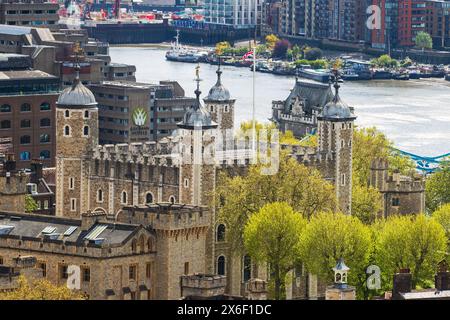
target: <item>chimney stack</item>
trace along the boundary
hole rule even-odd
[[[38,160],[33,160],[31,163],[31,168],[32,172],[30,182],[33,183],[37,184],[39,181],[43,176],[43,163]]]
[[[393,284],[392,299],[395,300],[402,299],[401,293],[408,293],[412,291],[412,274],[410,273],[410,269],[400,269],[399,273],[394,274],[393,280]]]
[[[448,270],[447,265],[445,261],[444,261],[439,264],[439,269],[436,275],[435,276],[435,286],[436,290],[442,291],[446,290],[450,290],[450,273]]]
[[[98,222],[106,222],[107,220],[107,214],[103,212],[93,212],[89,211],[85,213],[82,213],[81,230],[84,231],[89,230],[92,226]]]

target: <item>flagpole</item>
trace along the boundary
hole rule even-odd
[[[254,40],[253,49],[253,88],[252,113],[252,146],[253,160],[255,164],[256,162],[256,117],[255,112],[256,114],[256,102],[255,98],[256,92],[256,82],[255,84],[256,76],[256,39]]]

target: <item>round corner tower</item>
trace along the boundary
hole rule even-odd
[[[82,84],[79,78],[79,66],[75,66],[76,77],[72,85],[62,91],[57,100],[56,118],[56,216],[80,217],[81,213],[88,209],[89,187],[88,179],[89,173],[89,155],[94,147],[98,145],[98,112],[97,103],[92,92]]]

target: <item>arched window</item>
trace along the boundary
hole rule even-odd
[[[8,104],[4,104],[0,106],[0,112],[11,112],[11,106]]]
[[[66,125],[64,128],[64,135],[66,136],[70,136],[70,126]]]
[[[20,144],[30,144],[31,142],[31,137],[28,135],[23,135],[25,136],[21,136],[20,139]]]
[[[51,125],[51,120],[48,118],[42,118],[40,121],[40,126],[43,127],[50,127]]]
[[[20,160],[25,161],[30,160],[31,156],[31,153],[27,151],[22,151],[24,152],[21,152],[19,156]]]
[[[150,204],[153,203],[153,197],[152,192],[151,194],[150,192],[146,194],[146,204]]]
[[[173,204],[177,201],[176,200],[174,196],[170,196],[169,198],[169,202]]]
[[[133,239],[131,245],[131,247],[132,253],[136,253],[137,249],[137,240],[135,239]]]
[[[46,102],[42,102],[44,103],[41,103],[40,108],[41,111],[47,111],[51,110],[51,108],[50,103]]]
[[[245,255],[243,258],[243,281],[246,282],[251,279],[251,259],[249,255]]]
[[[40,158],[43,159],[49,159],[50,157],[50,151],[48,150],[42,150],[40,153]]]
[[[217,231],[217,242],[220,242],[225,241],[225,229],[226,229],[224,224],[220,224],[219,226],[218,224]]]
[[[89,118],[89,111],[87,110],[85,111],[84,112],[84,118]]]
[[[345,141],[343,140],[341,140],[341,148],[344,148],[345,144]]]
[[[30,112],[31,110],[31,105],[27,103],[25,103],[21,105],[20,111],[23,112]]]
[[[70,117],[70,111],[69,110],[65,110],[65,117],[68,118]]]
[[[100,188],[97,192],[97,202],[103,202],[103,192]]]
[[[22,128],[30,128],[31,126],[31,120],[27,119],[23,119],[22,121],[21,119],[20,126]]]
[[[9,120],[4,120],[0,122],[0,129],[7,129],[11,128],[11,121]]]
[[[50,141],[50,135],[45,133],[44,134],[40,134],[40,143],[49,143]]]
[[[144,253],[145,249],[145,240],[143,235],[142,234],[139,238],[139,253]]]
[[[217,274],[220,275],[225,275],[225,263],[226,261],[224,256],[219,256],[217,260]]]
[[[83,135],[85,136],[89,136],[89,126],[84,126],[83,131]]]
[[[121,198],[122,204],[127,204],[127,195],[126,191],[123,191],[121,195]]]

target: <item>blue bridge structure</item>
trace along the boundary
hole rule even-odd
[[[402,155],[403,155],[408,157],[416,163],[416,167],[417,169],[426,173],[432,173],[439,169],[444,162],[444,161],[449,162],[450,160],[450,153],[445,154],[433,157],[429,157],[417,155],[409,152],[404,151],[397,149],[393,149]]]

